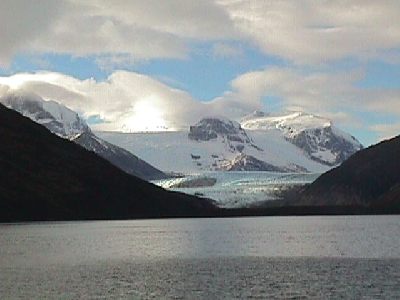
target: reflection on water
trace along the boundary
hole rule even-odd
[[[347,216],[341,217],[284,217],[217,219],[180,219],[132,221],[52,223],[0,226],[0,298],[58,298],[63,295],[67,298],[112,297],[222,298],[269,297],[308,297],[320,298],[324,295],[335,297],[358,298],[362,296],[394,298],[399,297],[400,271],[400,216]]]

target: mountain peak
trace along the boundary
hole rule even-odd
[[[240,135],[245,133],[241,126],[238,122],[230,120],[226,118],[218,117],[207,117],[200,120],[195,126],[190,126],[189,131],[188,137],[193,140],[204,141],[215,139],[220,136],[226,136],[231,137],[235,135]]]
[[[309,158],[329,166],[334,166],[340,164],[354,153],[363,148],[360,142],[350,135],[335,127],[330,119],[315,115],[299,111],[295,111],[280,115],[272,115],[250,119],[242,122],[242,128],[249,130],[278,130],[283,134],[284,138],[304,151]]]
[[[0,98],[0,103],[2,103],[9,108],[17,111],[23,115],[44,126],[57,135],[63,138],[69,139],[73,139],[85,132],[90,132],[90,128],[82,118],[75,112],[64,106],[54,101],[47,101],[35,94],[26,92],[22,90],[15,90],[9,92]]]
[[[34,94],[27,93],[23,91],[14,91],[0,98],[0,103],[2,103],[7,107],[14,110],[47,128],[48,130],[62,138],[70,140],[106,159],[119,168],[127,173],[147,180],[152,179],[158,179],[167,177],[164,173],[145,162],[126,150],[106,142],[97,137],[91,130],[85,121],[75,112],[61,104],[51,100],[47,101],[40,97]]]
[[[279,115],[274,115],[254,116],[253,118],[249,118],[241,123],[242,127],[249,130],[270,129],[274,128],[279,129],[290,128],[290,131],[295,134],[306,129],[323,128],[332,126],[332,121],[329,119],[323,117],[300,111],[294,111]]]
[[[215,208],[211,201],[204,199],[199,199],[188,195],[167,192],[144,181],[129,175],[115,167],[92,152],[85,150],[74,143],[56,136],[43,127],[0,104],[0,128],[2,143],[0,150],[0,197],[0,222],[21,221],[95,219],[124,219],[141,217],[180,216],[193,216]]]
[[[256,110],[251,113],[245,116],[241,119],[241,122],[258,118],[261,118],[266,116],[270,114],[264,112],[260,110]]]

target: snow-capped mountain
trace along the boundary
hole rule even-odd
[[[36,122],[44,126],[53,133],[61,137],[75,142],[90,151],[94,152],[129,174],[148,180],[162,179],[167,177],[165,174],[126,150],[105,141],[95,135],[91,130],[87,124],[77,113],[58,103],[53,101],[46,101],[42,98],[33,94],[29,94],[19,91],[13,91],[0,98],[0,103],[18,112]]]
[[[220,168],[227,171],[258,171],[281,172],[309,172],[306,168],[300,166],[294,165],[282,166],[278,167],[271,164],[258,159],[253,156],[242,153],[237,156],[232,160],[222,164]]]
[[[264,150],[255,144],[253,140],[241,126],[238,122],[219,117],[209,118],[203,119],[195,125],[189,128],[188,138],[198,142],[204,142],[213,141],[219,143],[225,147],[226,152],[218,155],[210,155],[215,159],[212,164],[213,170],[240,171],[267,171],[284,172],[307,171],[306,169],[295,165],[275,165],[264,161],[259,158]],[[192,158],[202,161],[201,156],[199,158],[192,154]]]
[[[276,130],[280,131],[285,139],[304,151],[308,157],[322,164],[330,166],[334,166],[341,163],[353,154],[363,148],[360,142],[350,135],[342,131],[333,125],[331,121],[325,118],[302,112],[293,112],[280,116],[262,115],[258,114],[245,118],[241,123],[242,127],[249,131],[267,131]]]
[[[44,126],[53,133],[63,138],[72,139],[84,132],[90,132],[90,129],[84,120],[82,120],[77,113],[58,103],[53,101],[45,101],[40,97],[34,94],[29,94],[22,91],[13,91],[12,93],[8,93],[0,99],[0,102],[7,107],[19,112],[19,113]]]
[[[246,171],[308,172],[324,172],[330,167],[308,157],[304,151],[284,138],[280,130],[247,131],[238,123],[225,118],[209,117],[203,119],[195,125],[191,126],[185,131],[148,133],[132,133],[96,132],[100,137],[110,142],[135,153],[159,169],[164,171],[190,174],[207,171],[231,171],[235,170]]]
[[[219,117],[207,117],[185,130],[173,132],[143,133],[132,133],[98,132],[99,136],[108,141],[139,155],[144,159],[163,171],[183,173],[195,173],[207,171],[266,171],[289,172],[310,172],[321,173],[340,163],[352,154],[362,148],[361,144],[353,137],[339,130],[327,119],[304,113],[293,113],[280,116],[274,116],[261,112],[257,112],[244,118],[241,123]]]
[[[241,127],[240,123],[223,118],[203,118],[200,122],[193,126],[190,126],[189,131],[188,138],[199,142],[202,141],[207,141],[219,139],[226,147],[228,151],[233,152],[242,152],[246,146],[251,147],[257,148],[247,134]]]

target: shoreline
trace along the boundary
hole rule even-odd
[[[0,224],[15,224],[39,222],[52,222],[85,221],[103,221],[134,220],[157,219],[174,219],[197,218],[233,218],[250,217],[307,216],[346,216],[379,215],[400,215],[400,207],[381,207],[377,208],[373,207],[351,206],[328,206],[324,207],[302,206],[284,206],[280,207],[256,208],[241,208],[227,209],[221,208],[214,211],[205,212],[201,214],[149,215],[133,215],[128,217],[114,216],[95,217],[79,218],[52,218],[43,219],[34,217],[25,219],[10,219],[0,220]]]

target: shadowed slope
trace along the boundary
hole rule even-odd
[[[377,207],[382,206],[391,206],[400,205],[400,136],[394,138],[362,150],[351,157],[340,166],[322,175],[303,192],[301,199],[297,203],[300,205],[357,205]]]
[[[0,221],[50,220],[63,219],[107,219],[145,217],[202,215],[215,208],[209,201],[178,193],[168,192],[138,178],[129,175],[115,167],[105,160],[75,144],[51,134],[48,130],[15,112],[0,105]]]

